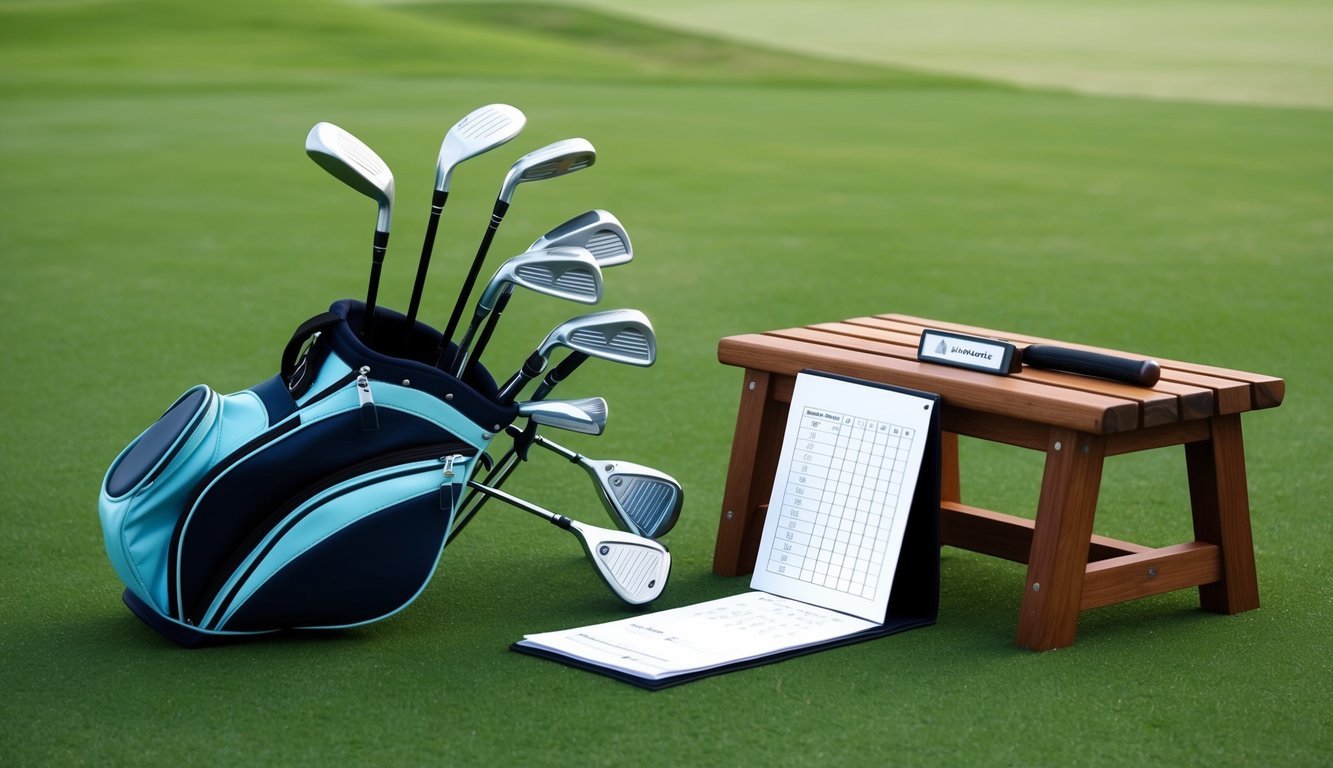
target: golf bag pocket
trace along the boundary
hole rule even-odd
[[[260,397],[250,390],[223,396],[201,384],[185,392],[159,419],[120,453],[104,476],[99,503],[106,550],[114,568],[127,587],[149,603],[164,604],[166,593],[166,548],[181,509],[199,481],[231,452],[267,429],[269,417]]]
[[[431,578],[444,546],[471,457],[450,451],[462,449],[458,444],[423,449],[387,457],[341,473],[273,511],[212,575],[206,590],[186,608],[185,624],[207,632],[252,633],[284,628],[338,628],[373,622],[396,613],[414,600]]]

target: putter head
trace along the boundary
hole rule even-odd
[[[669,532],[677,522],[683,505],[683,492],[679,483],[669,475],[658,470],[630,462],[601,460],[584,457],[579,463],[593,478],[601,501],[618,527],[631,533],[654,539],[659,538]]]
[[[499,200],[509,204],[516,186],[524,182],[552,178],[587,168],[595,162],[596,153],[592,144],[584,138],[572,138],[556,142],[529,153],[518,159],[510,168],[502,185]]]
[[[388,233],[394,197],[394,181],[392,173],[385,162],[372,150],[349,132],[331,123],[319,121],[307,134],[306,151],[310,158],[333,176],[362,194],[374,199],[379,206],[377,231]]]
[[[518,285],[549,296],[586,304],[599,302],[603,294],[603,281],[600,267],[590,252],[582,247],[557,247],[527,252],[507,260],[497,271],[487,286],[477,306],[478,315],[483,315],[493,309],[500,295],[510,285]]]
[[[531,401],[518,404],[518,414],[537,424],[590,435],[601,435],[605,429],[608,417],[608,403],[603,397],[591,397],[575,400],[553,400]]]
[[[669,550],[659,542],[619,531],[615,531],[568,520],[568,529],[574,532],[605,583],[626,603],[638,605],[649,602],[660,596],[669,577],[671,561]]]
[[[534,241],[528,250],[534,250],[560,246],[576,246],[586,248],[603,268],[621,265],[633,260],[633,251],[627,232],[616,217],[605,210],[595,209],[572,218],[552,229]]]
[[[515,107],[504,104],[491,104],[477,109],[465,116],[449,129],[442,143],[437,162],[435,185],[436,191],[448,191],[452,171],[457,164],[495,148],[515,138],[522,130],[526,122],[526,116]]]
[[[546,359],[555,346],[564,346],[590,356],[642,367],[652,366],[656,356],[656,339],[651,323],[642,312],[632,309],[618,309],[584,315],[567,321],[553,329],[537,352]]]

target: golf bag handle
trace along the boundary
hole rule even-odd
[[[325,312],[311,318],[300,325],[296,330],[284,349],[281,361],[280,373],[282,380],[292,392],[295,397],[300,395],[295,390],[300,382],[296,381],[298,357],[303,346],[312,335],[324,331],[340,322],[343,318],[332,312]]]

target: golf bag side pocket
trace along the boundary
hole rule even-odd
[[[204,385],[196,385],[181,396],[165,413],[117,456],[104,476],[99,499],[99,509],[106,549],[111,563],[127,588],[150,605],[166,605],[166,550],[181,508],[200,479],[234,449],[265,430],[270,418],[262,398],[251,389],[223,396]]]

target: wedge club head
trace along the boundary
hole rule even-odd
[[[633,249],[628,235],[622,224],[613,214],[601,209],[595,209],[570,219],[547,232],[532,243],[530,250],[542,249],[558,246],[579,246],[589,250],[602,268],[621,265],[633,260]]]
[[[592,397],[573,400],[547,400],[518,403],[518,414],[536,424],[589,435],[599,435],[604,432],[608,417],[608,403],[603,397]]]
[[[349,132],[329,122],[320,122],[313,127],[307,136],[305,148],[311,159],[336,178],[360,193],[372,198],[378,205],[377,232],[389,232],[394,196],[394,176],[385,162],[372,150]]]

